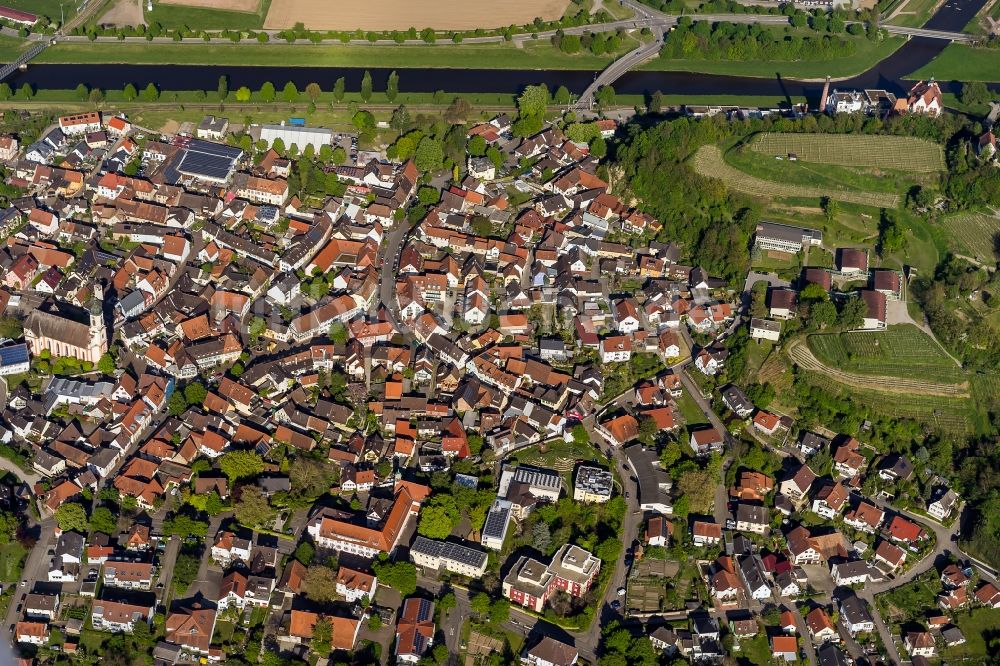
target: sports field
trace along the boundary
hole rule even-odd
[[[480,28],[487,29],[531,23],[537,16],[547,21],[561,18],[570,0],[508,0],[501,4],[488,0],[466,0],[462,2],[449,2],[441,0],[385,0],[375,3],[358,0],[273,0],[264,25],[264,29],[284,29],[293,27],[297,23],[303,23],[308,30],[406,30],[412,27],[420,28],[431,27],[441,30],[466,30]]]
[[[965,379],[963,371],[925,333],[914,326],[909,324],[892,326],[881,332],[854,332],[808,336],[808,346],[817,358],[826,365],[849,372],[923,380],[945,384],[961,384]]]
[[[993,264],[996,260],[998,254],[997,249],[1000,238],[1000,218],[982,213],[970,212],[956,215],[943,220],[942,225],[953,242],[957,253],[985,263]]]
[[[786,156],[793,152],[799,160],[839,166],[886,169],[914,172],[933,172],[943,170],[945,165],[942,147],[934,142],[903,136],[889,136],[772,133],[761,133],[751,144],[752,150],[771,156]]]
[[[730,165],[726,161],[720,148],[716,146],[702,146],[694,156],[693,166],[700,175],[721,180],[731,189],[754,196],[769,198],[779,197],[786,198],[816,198],[828,197],[845,202],[883,208],[896,208],[899,204],[899,195],[887,192],[872,192],[793,184],[755,177]]]

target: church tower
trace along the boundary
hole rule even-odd
[[[89,305],[90,320],[89,324],[90,336],[90,358],[98,359],[108,351],[108,337],[105,322],[103,302],[103,287],[96,283],[93,289],[94,293]]]

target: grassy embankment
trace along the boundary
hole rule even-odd
[[[959,44],[950,44],[944,51],[928,64],[909,75],[911,79],[927,79],[934,78],[940,81],[950,81],[954,80],[966,82],[973,81],[995,82],[1000,80],[1000,49],[980,48]]]

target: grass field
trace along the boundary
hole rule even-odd
[[[784,158],[786,153],[766,154],[739,146],[725,152],[725,162],[741,171],[759,178],[784,184],[841,191],[884,192],[893,195],[904,192],[917,183],[912,174],[881,169],[856,168],[796,160],[792,161]]]
[[[688,426],[707,425],[708,421],[704,413],[693,398],[689,394],[686,389],[680,398],[676,400],[677,407]]]
[[[943,150],[940,145],[926,140],[901,136],[875,136],[852,134],[839,135],[821,134],[761,133],[752,141],[751,146],[754,151],[770,156],[785,156],[790,153],[795,153],[799,161],[854,168],[866,168],[924,172],[939,172],[945,168]]]
[[[925,24],[930,16],[932,11],[938,0],[908,0],[900,9],[901,12],[884,23],[895,26],[914,27],[919,27]]]
[[[15,582],[19,580],[25,558],[28,552],[21,544],[16,542],[0,546],[0,582]]]
[[[208,44],[191,40],[179,43],[166,44],[60,43],[42,52],[35,62],[91,64],[105,63],[160,64],[167,62],[178,65],[195,64],[303,67],[311,66],[334,67],[459,68],[601,70],[613,61],[613,56],[595,56],[588,54],[565,55],[546,40],[528,41],[520,49],[509,43],[470,45],[443,44],[434,46],[294,45],[279,43]],[[489,90],[489,80],[483,82],[483,90]],[[441,83],[442,88],[448,88],[445,78]]]
[[[902,37],[892,37],[875,44],[866,39],[858,39],[856,52],[850,56],[826,60],[808,61],[768,61],[764,60],[742,61],[706,60],[702,59],[676,60],[657,58],[644,65],[640,69],[654,71],[683,71],[703,73],[772,78],[778,75],[785,78],[818,79],[828,76],[837,77],[849,77],[865,71],[890,55],[905,42]]]
[[[954,243],[956,252],[984,263],[993,264],[997,258],[997,238],[1000,233],[1000,218],[982,213],[970,212],[956,215],[945,219],[942,224],[949,239]]]
[[[175,2],[167,3],[160,1],[154,2],[152,12],[144,11],[145,20],[149,23],[155,22],[160,24],[163,28],[172,30],[182,28],[199,30],[204,29],[257,30],[262,27],[271,0],[257,0],[244,4],[240,7],[253,7],[252,11],[237,11],[210,6],[202,0],[202,6],[190,6]]]
[[[694,169],[701,175],[721,180],[731,189],[755,196],[767,198],[780,197],[823,198],[827,197],[846,202],[886,208],[896,208],[899,203],[899,196],[892,193],[843,190],[807,185],[798,185],[758,178],[727,164],[721,150],[715,146],[703,146],[697,152],[693,161]]]
[[[978,48],[957,44],[951,44],[944,49],[941,54],[923,67],[909,75],[909,79],[925,79],[934,78],[940,81],[956,80],[965,82],[972,81],[994,82],[1000,79],[1000,49]]]
[[[1000,631],[1000,610],[987,608],[978,608],[967,613],[957,613],[956,623],[966,639],[965,644],[951,648],[943,648],[941,655],[950,663],[957,663],[963,660],[967,660],[971,663],[984,663],[988,655],[992,654],[987,645],[987,636],[996,636]]]
[[[886,331],[812,335],[808,337],[809,347],[820,361],[829,366],[856,373],[907,378],[918,377],[925,380],[943,383],[961,383],[966,379],[963,371],[923,332],[914,326],[908,324],[891,326]]]

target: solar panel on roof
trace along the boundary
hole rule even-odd
[[[22,344],[0,348],[0,366],[6,366],[15,365],[28,362],[29,358],[27,345]]]

